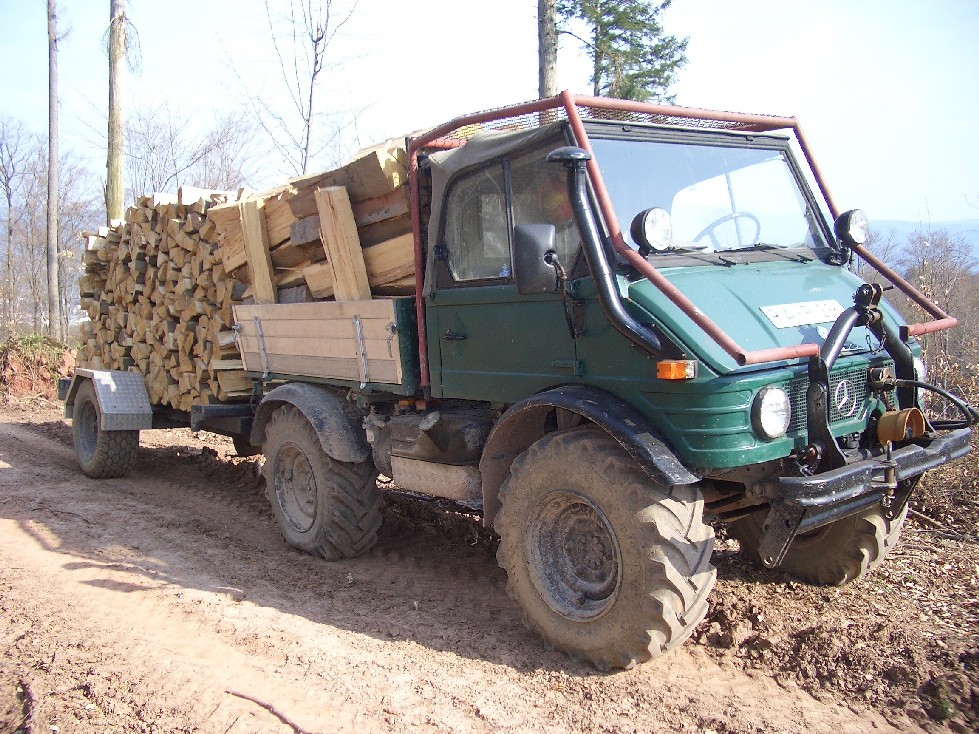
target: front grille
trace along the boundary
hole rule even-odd
[[[867,374],[871,365],[866,363],[834,370],[830,373],[829,388],[829,416],[831,425],[863,416],[866,412],[868,405]],[[792,408],[792,414],[789,426],[789,432],[807,430],[807,418],[806,395],[809,384],[808,374],[789,382],[788,392]],[[885,366],[893,368],[893,363],[889,361],[883,363],[875,363],[874,366]],[[838,405],[837,395],[846,399],[842,406]],[[840,389],[840,382],[847,380],[847,386]]]

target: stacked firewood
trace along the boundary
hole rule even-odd
[[[364,300],[376,296],[414,293],[414,269],[412,231],[407,184],[407,164],[404,146],[391,141],[360,152],[354,160],[337,170],[296,179],[285,186],[250,196],[244,201],[212,207],[207,215],[218,226],[220,251],[227,271],[250,286],[248,294],[257,303],[302,302],[332,298],[339,300]]]
[[[158,194],[141,198],[127,211],[125,221],[90,235],[84,256],[85,274],[80,281],[81,304],[90,320],[82,323],[79,367],[137,371],[144,375],[151,403],[188,411],[193,405],[249,398],[252,381],[243,369],[234,335],[234,304],[298,303],[319,300],[363,300],[378,296],[406,295],[414,292],[414,262],[405,150],[397,144],[388,143],[366,150],[340,169],[293,180],[284,186],[258,193],[213,192],[183,187],[176,197]]]
[[[144,375],[151,403],[188,411],[192,405],[249,397],[251,384],[242,370],[233,330],[233,304],[243,302],[246,286],[229,277],[218,252],[216,225],[205,215],[212,204],[226,202],[228,194],[182,188],[177,198],[159,194],[143,197],[126,212],[125,221],[90,235],[84,256],[85,274],[80,280],[81,305],[90,318],[82,324],[78,366],[96,369],[137,371]]]

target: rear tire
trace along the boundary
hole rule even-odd
[[[707,598],[717,575],[711,563],[713,529],[703,522],[703,498],[694,486],[663,487],[655,485],[618,443],[606,434],[589,428],[547,434],[516,459],[501,490],[502,506],[493,525],[502,538],[497,559],[508,575],[507,591],[523,607],[526,623],[553,646],[602,670],[631,667],[681,645],[707,613]]]
[[[77,459],[83,474],[96,479],[123,477],[130,472],[136,460],[139,442],[139,430],[104,431],[100,428],[101,420],[101,411],[97,399],[95,389],[89,379],[82,382],[76,394],[72,410],[72,428],[73,442]]]
[[[904,509],[894,520],[886,520],[879,508],[872,508],[859,514],[843,518],[804,535],[796,537],[777,570],[782,570],[805,582],[817,585],[839,586],[855,580],[877,568],[898,541],[908,509],[906,505]],[[766,513],[762,512],[750,515],[731,524],[728,529],[730,535],[739,541],[743,554],[761,566],[758,550]]]
[[[357,463],[338,462],[326,454],[314,429],[298,409],[286,404],[274,412],[266,428],[266,437],[263,449],[266,459],[263,471],[266,479],[266,491],[279,527],[286,541],[299,549],[333,560],[360,556],[375,545],[381,521],[381,497],[376,485],[376,471],[370,459]]]

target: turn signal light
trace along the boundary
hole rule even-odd
[[[665,360],[657,362],[657,377],[666,380],[687,380],[696,378],[698,370],[698,362],[695,360]]]

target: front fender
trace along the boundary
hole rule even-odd
[[[250,438],[252,445],[263,446],[267,424],[275,409],[285,404],[293,405],[301,412],[313,427],[325,453],[336,461],[348,463],[358,463],[366,459],[370,452],[360,415],[354,407],[334,392],[324,387],[305,383],[289,383],[275,388],[264,397],[256,412]]]
[[[499,492],[514,459],[547,432],[546,424],[549,415],[556,407],[582,416],[610,434],[632,457],[654,482],[666,486],[697,483],[701,478],[684,465],[645,417],[633,406],[617,396],[594,387],[570,385],[549,390],[514,404],[498,420],[488,437],[479,466],[481,474],[485,525],[490,527],[500,506]]]

